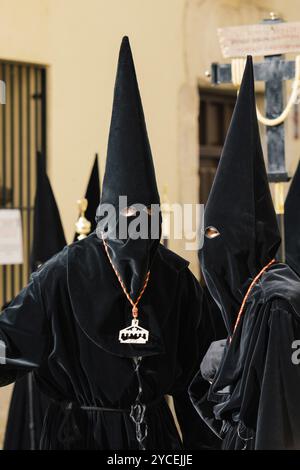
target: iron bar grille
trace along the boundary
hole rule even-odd
[[[17,294],[28,281],[30,273],[30,256],[33,227],[33,210],[36,182],[36,159],[37,151],[41,152],[46,156],[46,67],[44,66],[0,60],[0,79],[6,83],[6,105],[0,105],[0,208],[20,208],[22,219],[24,263],[22,265],[0,266],[0,306],[9,301]]]

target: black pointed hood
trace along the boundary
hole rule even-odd
[[[117,73],[114,92],[114,97],[107,154],[106,167],[104,176],[101,203],[108,203],[118,207],[118,199],[120,195],[127,195],[129,205],[141,203],[147,206],[160,203],[156,181],[152,155],[148,138],[142,104],[137,81],[133,59],[128,37],[124,37],[120,49]]]
[[[205,235],[203,248],[200,253],[200,258],[203,271],[210,292],[221,309],[229,332],[231,332],[242,301],[251,280],[275,255],[280,243],[280,236],[275,213],[270,193],[261,145],[256,114],[252,58],[248,57],[240,90],[218,168],[208,202],[205,209],[204,223]],[[220,234],[214,238],[208,238],[207,227],[215,227]]]
[[[300,276],[300,161],[292,181],[286,198],[285,205],[285,238],[286,260],[287,264]]]
[[[59,212],[49,179],[47,175],[44,156],[39,152],[37,155],[37,182],[34,207],[33,241],[31,255],[31,269],[33,271],[41,264],[47,261],[55,254],[62,250],[66,244],[64,233]]]
[[[159,207],[160,200],[157,187],[153,162],[135,70],[132,54],[128,38],[124,37],[121,43],[114,93],[113,105],[104,178],[100,205],[97,211],[97,234],[100,238],[103,227],[102,211],[106,204],[112,205],[116,210],[116,221],[115,225],[118,233],[123,217],[119,203],[119,196],[127,196],[126,208],[141,204],[148,207],[154,204]],[[119,234],[115,238],[110,233],[111,225],[107,235],[107,241],[112,260],[133,300],[137,297],[151,264],[154,254],[159,242],[159,236],[154,239],[132,239],[128,236],[120,240]],[[126,217],[126,224],[130,223],[134,217]],[[148,218],[153,220],[153,216]]]
[[[88,206],[85,215],[86,219],[91,223],[91,233],[96,229],[96,221],[95,216],[97,208],[99,204],[100,198],[100,186],[99,169],[98,154],[96,154],[94,162],[86,191],[85,196],[88,202]],[[76,232],[74,236],[74,241],[78,240],[77,239],[78,235]]]

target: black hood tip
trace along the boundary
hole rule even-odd
[[[101,204],[108,203],[118,207],[119,196],[128,196],[128,205],[140,203],[146,206],[160,203],[152,155],[146,125],[141,97],[133,58],[128,36],[124,36],[121,42],[117,67],[112,110],[111,122],[108,141],[106,164],[102,188]]]
[[[129,38],[127,35],[124,35],[122,39],[121,46],[122,47],[126,47],[124,46],[130,47],[130,43]]]
[[[256,110],[253,64],[251,56],[247,56],[243,77],[233,114],[214,181],[205,210],[205,226],[216,226],[219,221],[221,228],[234,232],[238,229],[245,243],[251,243],[250,239],[255,240],[261,239],[257,246],[256,255],[262,247],[264,252],[268,251],[268,247],[274,246],[281,241],[270,189],[262,150]],[[227,220],[231,220],[232,231]]]

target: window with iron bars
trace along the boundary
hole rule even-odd
[[[0,78],[6,85],[6,103],[0,105],[0,208],[18,208],[21,212],[22,220],[24,264],[17,265],[0,266],[0,306],[14,298],[17,294],[28,281],[30,273],[30,254],[32,241],[33,221],[33,210],[36,182],[36,157],[38,150],[46,156],[46,67],[41,65],[0,60]]]

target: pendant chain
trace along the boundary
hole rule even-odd
[[[120,275],[113,263],[111,258],[109,254],[108,247],[103,234],[102,232],[102,238],[105,250],[109,261],[116,275],[124,293],[128,300],[132,306],[132,312],[133,318],[137,318],[138,316],[138,308],[137,306],[143,295],[148,284],[150,276],[150,270],[148,271],[142,288],[135,302],[134,302],[130,296]]]
[[[277,261],[273,258],[267,265],[262,268],[262,269],[256,276],[251,283],[246,293],[240,308],[234,327],[233,333],[231,337],[230,338],[230,343],[237,328],[244,310],[245,305],[251,291],[255,284],[266,270]]]

